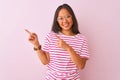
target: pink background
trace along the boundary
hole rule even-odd
[[[83,33],[88,39],[88,43],[90,51],[90,58],[86,65],[85,69],[81,71],[81,80],[120,80],[120,61],[119,63],[120,57],[120,9],[119,0],[42,0],[44,1],[36,0],[0,0],[0,80],[43,80],[45,76],[45,72],[46,68],[44,65],[42,65],[38,58],[37,54],[33,51],[33,45],[28,42],[27,37],[28,39],[28,34],[23,30],[25,29],[29,29],[29,30],[37,33],[39,37],[41,44],[43,44],[43,41],[46,34],[51,28],[53,18],[55,10],[60,4],[67,3],[72,7],[75,13],[78,20],[81,33]]]

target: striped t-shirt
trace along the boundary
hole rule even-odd
[[[47,63],[47,69],[46,80],[76,80],[80,78],[80,74],[79,70],[80,71],[73,61],[72,61],[69,53],[67,53],[69,52],[63,49],[64,48],[60,48],[57,46],[58,38],[54,35],[57,33],[51,32],[50,33],[49,32],[45,38],[45,41],[43,46],[43,50],[49,53],[50,57],[50,61],[48,65]],[[67,36],[61,33],[57,34],[57,36],[58,36],[73,48],[77,55],[78,53],[81,57],[86,58],[88,59],[89,57],[88,50],[87,41],[84,35],[80,34],[78,34],[74,36]]]

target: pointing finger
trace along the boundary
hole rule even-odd
[[[25,29],[26,32],[31,35],[31,32],[29,30]]]
[[[59,39],[61,39],[59,36],[58,37],[56,33],[55,36]]]

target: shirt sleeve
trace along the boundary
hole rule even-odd
[[[42,50],[46,52],[49,52],[50,48],[50,33],[49,33],[45,36],[43,46],[42,45]]]
[[[82,46],[80,51],[80,55],[81,57],[89,59],[89,54],[88,45],[86,37],[84,37],[83,40]]]

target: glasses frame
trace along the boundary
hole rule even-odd
[[[71,15],[67,15],[65,16],[61,17],[63,16],[58,16],[57,18],[57,22],[58,20],[59,22],[65,20],[63,19],[67,20],[72,19],[72,16]]]

